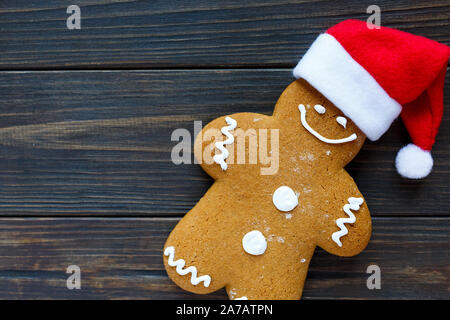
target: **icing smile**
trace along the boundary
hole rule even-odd
[[[322,141],[326,143],[333,144],[339,144],[349,142],[355,140],[358,136],[354,133],[346,138],[338,139],[330,139],[323,136],[316,131],[307,123],[306,118],[306,109],[304,105],[299,103],[298,108],[301,114],[301,122],[304,127],[308,131],[317,138]]]

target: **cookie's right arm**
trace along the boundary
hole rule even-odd
[[[253,130],[257,127],[263,125],[264,121],[270,121],[271,117],[265,115],[253,113],[238,113],[227,116],[223,116],[214,120],[205,126],[196,138],[194,146],[194,154],[196,160],[208,174],[216,180],[233,173],[244,169],[246,163],[235,164],[238,162],[236,155],[240,154],[237,145],[239,141],[236,136],[237,132],[242,133],[245,137],[245,134],[250,133],[249,129]],[[249,149],[244,146],[243,151],[247,153]],[[245,159],[249,159],[249,155],[245,153]]]

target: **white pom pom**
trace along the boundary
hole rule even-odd
[[[395,161],[397,170],[400,175],[406,178],[413,179],[420,179],[425,177],[431,172],[433,165],[433,160],[430,152],[422,149],[414,144],[408,144],[399,151],[396,157]]]

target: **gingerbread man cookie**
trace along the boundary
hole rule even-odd
[[[360,253],[366,246],[371,236],[371,220],[366,201],[344,168],[359,152],[366,138],[377,140],[389,127],[392,121],[401,114],[414,143],[402,149],[397,157],[396,166],[402,177],[421,178],[430,173],[433,163],[430,152],[442,115],[442,94],[445,69],[450,51],[448,47],[427,39],[388,28],[369,28],[365,22],[350,20],[338,24],[319,36],[294,70],[294,75],[298,78],[285,89],[277,102],[272,116],[253,113],[238,113],[215,119],[204,128],[196,139],[194,154],[201,166],[215,181],[202,199],[179,222],[168,238],[163,251],[165,267],[170,278],[183,289],[196,293],[205,294],[225,287],[230,299],[300,299],[310,262],[317,245],[333,255],[350,256]],[[411,58],[411,51],[424,51],[433,61],[426,69],[420,59]],[[426,79],[413,79],[407,68],[413,68]],[[387,59],[393,65],[388,66],[379,54],[394,51]],[[423,124],[416,128],[413,123]],[[371,54],[379,58],[370,59]]]
[[[331,253],[343,256],[349,256],[359,253],[368,243],[371,232],[371,221],[368,208],[353,180],[343,168],[359,151],[366,136],[331,103],[303,80],[296,80],[284,91],[276,105],[273,116],[249,113],[241,113],[219,118],[207,125],[196,139],[196,159],[203,159],[210,148],[214,161],[200,165],[216,181],[198,204],[180,221],[167,240],[164,253],[167,273],[181,288],[198,293],[209,293],[225,287],[230,298],[267,299],[300,299],[310,260],[317,245]],[[250,164],[251,134],[247,134],[245,142],[246,163],[231,161],[231,154],[237,155],[237,147],[239,136],[249,132],[255,134],[258,142],[263,131],[278,131],[279,164],[277,173],[262,175],[261,170],[269,166],[260,163]],[[219,142],[204,138],[214,129],[223,135]],[[227,146],[229,150],[224,152],[223,145]],[[276,144],[267,141],[268,146]],[[228,163],[224,167],[224,158]]]

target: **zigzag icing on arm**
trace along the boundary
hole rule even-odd
[[[194,266],[187,267],[186,269],[183,269],[185,265],[185,260],[181,259],[174,261],[175,248],[172,246],[170,246],[165,249],[164,254],[165,256],[169,256],[168,261],[168,265],[172,267],[176,267],[177,273],[183,276],[191,272],[191,284],[196,285],[203,281],[205,287],[209,287],[212,278],[208,275],[204,275],[197,278],[197,268]]]
[[[225,163],[225,159],[227,159],[229,155],[229,154],[228,150],[224,147],[224,145],[228,145],[234,143],[234,136],[228,131],[233,130],[236,128],[237,124],[236,120],[230,117],[226,117],[225,120],[227,122],[228,126],[222,127],[221,131],[223,135],[224,135],[228,138],[224,141],[216,142],[215,147],[221,151],[221,153],[216,155],[214,155],[213,159],[218,165],[219,163],[222,169],[223,170],[227,170],[227,164]]]
[[[342,247],[342,242],[341,244],[340,238],[348,234],[348,230],[344,224],[347,223],[353,224],[356,220],[355,216],[351,210],[356,211],[360,209],[360,205],[364,202],[364,198],[359,198],[350,197],[348,200],[348,204],[345,204],[343,208],[344,212],[350,217],[346,218],[340,218],[335,221],[340,230],[332,234],[332,240],[340,247]]]

